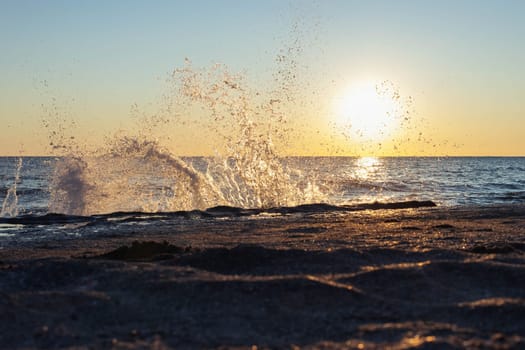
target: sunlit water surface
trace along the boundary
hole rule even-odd
[[[305,197],[305,202],[317,202],[318,198],[328,203],[338,205],[380,201],[431,200],[442,206],[473,205],[488,205],[502,203],[525,203],[525,157],[457,157],[443,158],[423,157],[363,158],[341,157],[291,157],[280,159],[289,171],[289,182],[316,187],[316,193],[309,200]],[[44,214],[49,212],[52,183],[58,158],[23,157],[16,185],[16,209],[6,202],[8,193],[15,183],[19,158],[1,157],[0,162],[0,201],[3,205],[3,217],[13,214]],[[121,180],[130,185],[139,196],[127,199],[123,207],[115,207],[114,211],[163,211],[163,201],[177,194],[169,191],[172,185],[163,177],[164,173],[147,163],[141,168],[141,161],[137,160],[135,173],[129,178]],[[180,159],[200,175],[206,176],[211,158],[191,157]],[[216,202],[209,201],[207,207],[218,205],[235,205],[239,203],[225,201],[224,196]],[[176,210],[207,209],[199,208],[166,208]],[[118,168],[113,176],[121,175]],[[176,178],[167,179],[176,183]],[[100,182],[109,180],[101,177]],[[87,214],[106,213],[102,211]],[[121,193],[126,197],[130,193]],[[112,193],[118,197],[120,193]],[[153,209],[148,210],[146,204]],[[110,177],[110,172],[104,176]]]

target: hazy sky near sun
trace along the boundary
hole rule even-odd
[[[297,125],[305,123],[304,139],[297,141],[287,153],[331,154],[336,150],[349,155],[359,149],[359,138],[344,137],[335,125],[344,118],[328,106],[350,86],[360,86],[361,82],[391,81],[403,98],[412,97],[410,127],[422,133],[424,141],[414,142],[413,135],[397,135],[401,155],[525,155],[525,0],[404,1],[301,0],[155,1],[74,1],[0,0],[0,120],[2,127],[0,155],[48,154],[48,131],[42,126],[42,119],[55,107],[61,115],[75,120],[80,138],[98,140],[133,123],[132,105],[147,113],[154,113],[166,91],[166,80],[175,68],[183,66],[185,58],[190,59],[193,67],[206,67],[218,62],[227,65],[231,71],[242,72],[253,85],[270,84],[276,69],[276,56],[298,37],[302,51],[298,58],[304,91],[316,90],[315,100],[321,107],[295,114]],[[199,154],[211,152],[204,144],[192,142],[191,128],[185,131],[186,141],[177,143],[178,154]],[[384,139],[382,149],[376,149],[375,153],[396,155],[391,141]]]

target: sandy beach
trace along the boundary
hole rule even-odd
[[[247,216],[227,216],[194,219],[188,218],[169,225],[133,225],[119,231],[111,230],[111,226],[101,227],[96,234],[52,241],[7,245],[0,249],[0,348],[5,349],[83,349],[98,348],[119,349],[254,348],[361,349],[454,349],[516,349],[525,347],[525,206],[518,206],[363,210],[354,212],[328,210],[282,214],[271,213]]]

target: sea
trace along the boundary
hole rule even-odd
[[[166,223],[166,213],[204,213],[207,209],[218,206],[245,209],[265,209],[320,203],[341,206],[380,202],[431,201],[440,207],[509,205],[525,203],[525,157],[282,157],[274,165],[259,160],[254,168],[238,159],[217,160],[205,157],[178,157],[155,154],[146,156],[127,158],[116,157],[90,160],[64,157],[0,157],[0,202],[2,206],[0,218],[0,241],[35,238],[44,239],[55,234],[67,232],[86,232],[96,218],[112,219],[116,227],[123,217],[129,226],[131,216],[153,224]],[[193,215],[197,220],[203,216]]]

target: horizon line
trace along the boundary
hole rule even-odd
[[[469,154],[461,155],[445,155],[447,154],[439,155],[317,155],[288,155],[278,156],[278,158],[354,158],[524,158],[525,154],[521,155],[467,155]],[[19,155],[0,155],[0,158],[58,158],[69,157],[66,155]],[[197,158],[214,158],[214,155],[173,155],[182,158],[188,158],[192,157]]]

